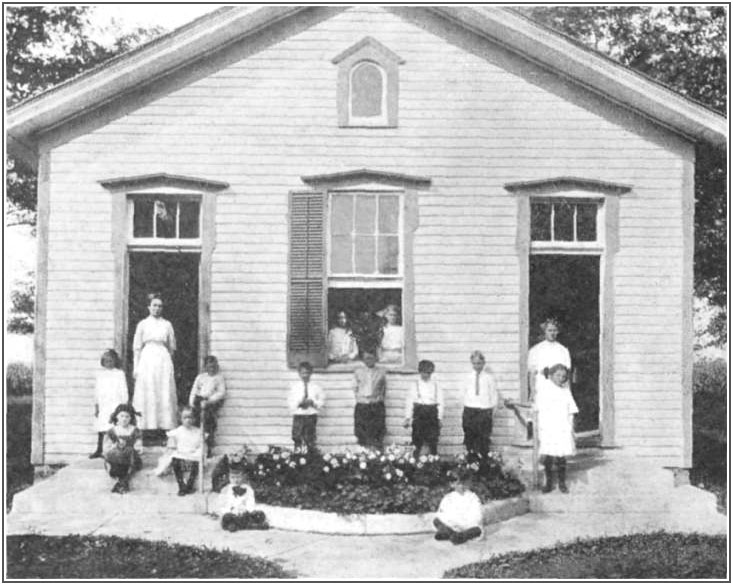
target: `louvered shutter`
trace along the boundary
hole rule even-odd
[[[325,194],[321,192],[297,192],[290,195],[290,228],[288,336],[288,360],[290,366],[295,367],[302,361],[308,361],[316,367],[325,367],[327,363],[326,339],[326,306],[324,225],[325,203]]]

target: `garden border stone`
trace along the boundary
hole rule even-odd
[[[257,507],[265,513],[272,528],[294,531],[346,535],[377,535],[430,533],[434,531],[432,523],[435,513],[413,514],[350,514],[346,515],[315,510],[308,510],[258,504]],[[502,521],[529,512],[529,500],[525,495],[491,502],[483,505],[483,525]]]

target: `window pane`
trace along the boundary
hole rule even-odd
[[[331,248],[330,252],[331,264],[331,273],[353,273],[352,262],[352,249],[351,236],[340,236],[332,235],[331,240]]]
[[[352,195],[343,195],[340,194],[332,196],[331,203],[331,234],[343,235],[351,234],[352,230],[353,213],[353,199]]]
[[[574,205],[565,201],[554,203],[554,241],[573,241]]]
[[[399,271],[399,238],[396,236],[379,236],[378,261],[378,271],[382,274],[397,274]]]
[[[154,205],[153,201],[147,200],[136,200],[133,204],[134,209],[133,218],[133,237],[138,238],[144,238],[153,237],[153,209]]]
[[[551,238],[551,230],[550,226],[551,218],[551,203],[533,202],[531,205],[531,241],[549,241]]]
[[[180,231],[179,236],[181,238],[199,238],[199,213],[200,205],[198,201],[180,201],[179,206],[180,220],[179,227]]]
[[[382,112],[382,101],[383,79],[382,74],[378,67],[370,63],[361,63],[353,70],[351,78],[351,110],[352,116],[359,117],[369,117],[380,116]]]
[[[386,196],[382,195],[379,199],[379,233],[397,234],[399,222],[399,197],[390,195]]]
[[[586,204],[577,204],[577,237],[578,241],[597,241],[597,227],[596,223],[597,219],[597,205],[592,203]]]
[[[176,238],[176,219],[177,207],[176,203],[156,200],[155,205],[156,233],[156,237],[161,238]]]
[[[376,195],[358,195],[356,198],[356,209],[355,213],[356,231],[357,234],[373,234],[375,230],[376,200]]]
[[[355,272],[361,274],[373,274],[375,271],[375,237],[371,236],[357,236],[355,239]]]

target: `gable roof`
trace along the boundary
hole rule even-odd
[[[233,42],[304,10],[313,9],[308,6],[273,6],[254,8],[247,6],[224,7],[174,31],[10,108],[6,120],[7,149],[13,155],[34,163],[37,147],[37,136],[78,116],[113,100],[183,66],[192,63]],[[446,5],[420,8],[431,11],[536,63],[693,140],[706,141],[720,146],[726,144],[728,124],[725,118],[705,107],[634,71],[580,46],[566,38],[506,8],[495,6],[474,7]]]

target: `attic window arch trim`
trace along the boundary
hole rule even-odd
[[[332,59],[332,63],[338,67],[337,80],[337,115],[339,127],[346,128],[350,127],[359,128],[394,128],[398,125],[399,75],[399,66],[405,63],[403,59],[384,45],[372,37],[367,36]],[[352,87],[353,74],[365,63],[370,63],[377,67],[382,75],[382,83],[381,110],[379,115],[369,116],[360,116],[352,115],[352,108],[353,102]]]

